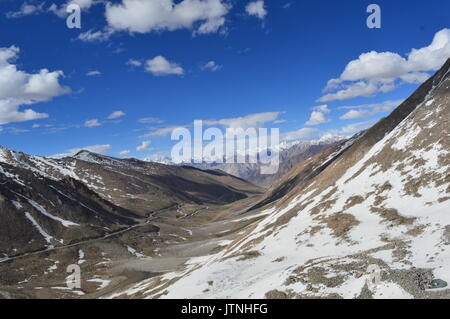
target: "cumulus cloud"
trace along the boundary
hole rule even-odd
[[[361,96],[365,97],[372,96],[377,93],[390,91],[396,88],[399,84],[406,83],[421,83],[431,76],[426,72],[436,71],[443,65],[450,55],[450,29],[443,29],[436,33],[430,45],[420,49],[412,49],[405,58],[396,53],[390,52],[379,52],[373,51],[361,54],[359,58],[348,63],[340,77],[329,80],[324,92],[336,91],[333,93],[329,93],[321,97],[318,101],[325,102],[348,99]]]
[[[98,119],[93,119],[85,121],[84,126],[90,128],[97,127],[102,125],[103,124],[99,122]]]
[[[155,76],[179,75],[184,75],[184,70],[179,64],[170,61],[163,56],[157,56],[153,58],[146,60],[144,64],[141,60],[131,59],[125,63],[133,67],[139,67],[143,66],[145,71],[151,73]]]
[[[379,113],[388,112],[392,111],[394,107],[396,107],[401,104],[404,100],[397,100],[393,101],[389,100],[390,101],[385,101],[381,103],[371,104],[367,104],[355,106],[342,106],[337,109],[351,109],[339,118],[343,120],[358,119],[365,118],[373,116]]]
[[[305,124],[305,125],[312,126],[318,125],[330,122],[331,120],[325,116],[325,114],[321,112],[317,111],[313,111],[311,114],[310,118]]]
[[[325,95],[318,100],[318,102],[328,102],[336,100],[342,100],[351,99],[357,97],[368,97],[372,96],[376,93],[381,92],[386,93],[393,90],[395,87],[394,80],[387,81],[382,81],[378,82],[370,81],[359,81],[354,83],[348,84],[343,84],[339,86],[341,89],[335,93],[332,93]]]
[[[119,110],[120,111],[115,111],[108,116],[107,119],[116,119],[122,117],[126,115],[124,112]]]
[[[225,17],[229,11],[230,6],[221,0],[185,0],[176,2],[172,0],[123,0],[118,4],[107,3],[105,13],[107,21],[109,27],[115,31],[127,31],[131,33],[146,33],[156,31],[172,31],[182,29],[187,29],[192,30],[194,34],[203,34],[217,32],[225,23]]]
[[[39,113],[31,109],[26,109],[22,111],[19,111],[19,107],[23,105],[23,103],[19,101],[13,100],[0,100],[0,124],[5,124],[13,122],[21,122],[39,119],[47,118],[50,116],[45,113]]]
[[[255,16],[260,19],[264,19],[267,14],[267,10],[265,8],[265,4],[263,0],[259,0],[257,1],[251,2],[246,5],[245,9],[247,13],[248,14],[254,16]]]
[[[93,145],[82,147],[69,149],[64,153],[56,154],[51,156],[51,157],[56,158],[60,158],[72,156],[83,150],[89,151],[94,153],[103,154],[103,155],[107,154],[110,149],[111,149],[111,145],[109,144],[96,144],[98,145]]]
[[[21,106],[35,104],[35,103],[48,101],[57,96],[69,93],[70,89],[61,85],[58,80],[64,75],[62,71],[55,71],[51,72],[47,69],[43,69],[36,73],[31,74],[18,70],[14,63],[17,59],[20,51],[18,47],[12,46],[8,48],[0,48],[0,125],[12,122],[20,122],[44,118],[48,117],[48,114],[43,113],[39,113],[31,109],[20,110]]]
[[[34,15],[40,14],[40,13],[44,12],[44,11],[43,7],[45,3],[42,3],[38,5],[31,4],[27,2],[23,3],[18,11],[8,12],[6,13],[6,17],[9,18],[20,18],[25,16]]]
[[[168,61],[165,57],[161,56],[156,56],[155,58],[147,60],[146,63],[145,70],[150,73],[151,73],[156,76],[175,75],[183,75],[184,71],[182,67],[177,64],[173,62]]]
[[[150,145],[150,141],[144,141],[135,149],[138,151],[146,151],[151,150],[149,146]]]
[[[326,117],[326,113],[327,114],[331,112],[328,108],[328,105],[320,105],[315,107],[314,107],[309,120],[304,125],[313,126],[326,123],[327,123],[331,121],[330,119]]]
[[[210,61],[200,67],[202,68],[200,69],[205,70],[209,70],[213,72],[214,72],[222,68],[222,66],[217,64],[215,61]]]

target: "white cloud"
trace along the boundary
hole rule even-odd
[[[63,4],[59,6],[54,3],[49,7],[48,11],[52,12],[56,15],[61,18],[65,18],[68,14],[66,11],[67,7],[72,4],[76,4],[80,6],[81,10],[87,11],[87,10],[91,9],[89,8],[95,4],[100,3],[103,1],[85,0],[68,0]]]
[[[366,79],[386,79],[395,78],[407,73],[408,69],[405,59],[396,53],[388,52],[383,52],[379,53],[374,51],[360,55],[359,59],[351,61],[346,67],[340,78],[341,81],[354,81]]]
[[[450,54],[450,29],[445,28],[436,33],[431,44],[429,46],[419,49],[412,49],[408,55],[408,59],[409,67],[411,71],[429,71],[427,70],[435,71],[439,69],[445,62],[449,58]]]
[[[264,124],[276,121],[282,112],[266,112],[264,113],[260,113],[250,114],[242,117],[221,119],[219,120],[209,120],[203,121],[203,124],[208,126],[217,125],[223,125],[232,128],[240,128],[245,129],[252,128],[256,128],[264,126]]]
[[[332,111],[328,108],[328,105],[324,104],[325,105],[321,105],[313,107],[313,110],[316,111],[317,111],[328,114],[329,113]]]
[[[24,129],[15,127],[7,126],[9,127],[1,128],[0,129],[0,133],[7,133],[17,135],[19,134],[31,132],[29,129]]]
[[[40,14],[45,12],[49,12],[53,13],[60,18],[66,18],[69,14],[66,10],[68,6],[72,4],[78,4],[82,11],[88,11],[93,5],[98,4],[106,2],[102,0],[66,0],[63,4],[59,5],[52,3],[48,9],[44,9],[45,1],[38,5],[30,4],[26,2],[22,5],[19,11],[15,12],[9,12],[5,14],[9,18],[19,18],[24,16]],[[78,37],[79,40],[86,42],[102,42],[108,40],[114,31],[110,28],[107,27],[100,31],[89,30],[80,34]]]
[[[194,34],[203,34],[216,32],[225,24],[225,17],[231,7],[221,0],[186,0],[175,2],[172,0],[123,0],[118,4],[107,3],[105,14],[109,27],[116,31],[127,31],[131,33],[146,33],[154,31],[172,31],[182,29],[186,29],[193,30]]]
[[[138,60],[134,59],[129,59],[131,60],[128,60],[126,64],[129,65],[136,67],[138,67],[142,66],[142,62]]]
[[[265,4],[263,0],[257,0],[259,1],[249,2],[245,8],[246,12],[250,15],[255,16],[260,19],[264,19],[267,14],[267,10],[265,8]]]
[[[389,106],[394,107],[398,106],[405,101],[403,100],[405,99],[402,99],[398,100],[388,100],[383,102],[370,104],[366,104],[349,106],[350,105],[341,106],[337,107],[338,110],[347,109],[357,109],[374,108],[380,106]]]
[[[109,149],[111,149],[111,145],[109,144],[97,144],[99,145],[94,145],[76,148],[69,149],[64,153],[56,154],[51,156],[51,157],[56,158],[60,158],[72,156],[83,150],[89,151],[94,153],[103,154],[103,155],[107,154]]]
[[[168,126],[166,127],[158,128],[142,136],[142,137],[153,136],[165,136],[171,134],[174,129],[179,128],[183,126]]]
[[[379,52],[373,51],[361,54],[359,58],[348,63],[340,77],[329,80],[325,92],[333,91],[337,90],[337,92],[324,95],[317,101],[324,102],[348,99],[361,96],[368,97],[380,92],[387,92],[393,90],[400,83],[421,83],[426,80],[429,76],[428,72],[435,71],[441,67],[450,56],[450,29],[443,29],[436,33],[430,45],[420,49],[413,49],[408,53],[406,58],[396,53],[390,52]]]
[[[282,141],[288,141],[306,140],[321,139],[325,139],[333,137],[347,137],[355,134],[363,130],[368,128],[374,124],[374,121],[364,121],[350,124],[336,129],[322,130],[315,128],[302,128],[296,131],[286,133],[282,135]]]
[[[366,121],[362,122],[359,122],[347,125],[343,127],[342,127],[336,131],[339,134],[346,134],[346,135],[350,134],[354,134],[359,132],[363,130],[368,128],[374,124],[374,121]]]
[[[331,121],[329,118],[327,118],[325,114],[329,114],[331,111],[329,110],[327,105],[321,105],[314,107],[310,117],[309,121],[306,122],[305,125],[312,126],[327,123]]]
[[[118,118],[127,115],[124,112],[119,110],[120,111],[116,111],[110,114],[107,118],[108,119],[116,119]]]
[[[79,40],[85,42],[104,42],[108,40],[111,36],[113,34],[113,30],[112,30],[108,28],[104,28],[106,29],[96,31],[92,30],[89,30],[85,32],[79,34],[78,39]]]
[[[203,70],[209,70],[213,72],[214,72],[222,68],[222,66],[217,64],[215,61],[209,61],[200,68]]]
[[[315,128],[301,128],[301,129],[283,134],[282,139],[282,140],[287,141],[291,141],[309,139],[316,138],[320,137],[321,133],[321,131]]]
[[[342,100],[349,99],[362,96],[363,97],[368,97],[373,96],[376,92],[381,91],[387,92],[389,89],[393,89],[391,81],[390,86],[384,86],[383,90],[381,85],[377,85],[377,83],[370,81],[366,82],[364,81],[360,81],[350,84],[345,84],[339,87],[343,88],[335,93],[326,94],[317,101],[320,102],[328,102],[336,100]]]
[[[151,124],[159,124],[164,122],[161,119],[153,117],[146,117],[145,118],[141,118],[137,121],[140,123]]]
[[[138,151],[146,151],[151,150],[149,146],[151,142],[149,141],[144,141],[135,149]]]
[[[340,119],[344,120],[355,119],[366,118],[374,115],[378,113],[380,113],[378,112],[377,112],[369,110],[351,110],[347,112],[347,113],[340,117]],[[381,112],[385,112],[383,111],[379,111]]]
[[[425,82],[430,76],[428,73],[422,72],[411,72],[404,75],[400,76],[400,79],[407,83],[409,83],[413,84]]]
[[[6,15],[7,18],[20,18],[26,16],[32,15],[36,15],[41,13],[44,12],[43,5],[44,7],[44,3],[42,3],[38,5],[31,4],[27,2],[26,2],[21,5],[21,6],[19,10],[14,12],[7,12]]]
[[[120,154],[118,155],[125,156],[131,153],[131,151],[129,150],[124,150],[118,153]]]
[[[394,107],[396,107],[401,104],[404,100],[399,100],[393,101],[389,100],[381,103],[373,104],[369,104],[354,106],[342,106],[337,109],[351,109],[339,118],[343,120],[355,119],[366,118],[375,115],[379,113],[388,112],[392,111]]]
[[[102,125],[103,124],[99,122],[98,119],[93,119],[85,121],[84,126],[90,128],[97,127]]]
[[[168,61],[165,57],[161,56],[156,56],[155,58],[147,60],[146,63],[145,69],[146,71],[151,73],[156,76],[175,75],[183,75],[184,71],[182,67],[175,63]]]
[[[96,70],[92,71],[90,71],[86,73],[86,76],[97,76],[101,75],[101,72]]]
[[[5,124],[13,122],[22,122],[39,119],[47,118],[50,116],[45,113],[39,113],[31,109],[26,109],[22,111],[18,111],[20,106],[24,105],[24,103],[20,101],[14,100],[8,100],[0,99],[0,124]]]
[[[241,117],[220,119],[204,120],[202,121],[204,126],[213,126],[215,125],[224,126],[228,128],[241,128],[245,130],[249,128],[258,128],[263,127],[267,123],[272,123],[279,122],[278,117],[284,112],[267,112],[263,113],[258,113],[246,115]],[[140,137],[155,136],[165,136],[171,134],[174,129],[182,127],[189,127],[193,124],[189,124],[187,125],[175,125],[158,128]]]
[[[325,116],[325,114],[321,112],[317,111],[313,111],[311,114],[310,118],[305,124],[305,125],[312,126],[318,125],[330,122],[331,120]]]
[[[12,122],[20,122],[48,117],[48,114],[40,113],[30,109],[19,111],[20,107],[24,105],[29,105],[50,100],[54,97],[71,92],[69,88],[60,85],[59,78],[64,75],[62,71],[57,71],[51,72],[46,69],[42,69],[37,73],[31,74],[18,70],[16,65],[12,63],[18,58],[20,50],[14,46],[7,48],[0,48],[0,125]]]

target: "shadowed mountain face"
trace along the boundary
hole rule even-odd
[[[27,155],[0,147],[0,259],[33,251],[68,245],[93,238],[100,238],[134,225],[156,212],[169,208],[184,205],[224,205],[260,192],[258,187],[224,173],[213,171],[207,172],[187,167],[175,167],[129,159],[123,160],[83,151],[72,157],[61,159],[53,159]]]
[[[97,191],[102,196],[109,199],[119,206],[129,208],[139,212],[146,213],[180,203],[205,204],[226,204],[246,197],[246,192],[260,192],[259,188],[232,176],[216,171],[203,171],[181,166],[173,166],[150,162],[141,161],[134,159],[118,159],[83,151],[74,156],[78,166],[77,174],[80,173],[87,182],[87,186]]]
[[[450,298],[449,288],[435,289],[437,283],[450,282],[450,134],[449,130],[450,108],[450,59],[444,66],[391,114],[366,131],[297,165],[270,189],[261,201],[246,212],[251,216],[256,213],[259,219],[240,231],[239,235],[226,248],[204,260],[192,260],[182,270],[139,283],[113,296],[181,298],[307,298],[311,297],[346,298]],[[369,266],[380,271],[380,281],[375,285],[367,285]]]

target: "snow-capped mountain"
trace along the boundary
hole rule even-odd
[[[348,137],[336,136],[326,136],[317,140],[302,141],[302,140],[288,142],[284,141],[278,145],[276,149],[271,150],[279,153],[279,166],[276,174],[261,174],[261,163],[226,163],[225,159],[223,164],[217,162],[197,164],[191,163],[186,163],[183,165],[188,165],[202,169],[218,169],[230,174],[248,181],[262,187],[268,187],[293,168],[298,163],[309,158],[314,155],[344,140],[348,139]]]
[[[450,63],[449,59],[442,68],[387,117],[366,131],[299,164],[276,184],[263,199],[237,221],[254,218],[256,221],[239,230],[234,238],[226,243],[221,251],[199,258],[195,258],[186,263],[183,269],[145,280],[113,294],[109,297],[160,298],[302,298],[316,297],[341,298],[450,298],[450,264]]]

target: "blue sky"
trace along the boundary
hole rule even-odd
[[[267,0],[263,1],[191,0],[135,0],[101,1],[85,0],[53,1],[32,0],[28,1],[0,0],[0,82],[5,84],[0,90],[0,145],[33,154],[44,155],[63,154],[91,146],[93,150],[116,156],[130,156],[141,158],[168,151],[173,143],[163,129],[177,125],[188,125],[197,119],[207,120],[224,128],[239,123],[245,126],[279,127],[285,139],[315,139],[327,134],[351,135],[375,122],[408,96],[450,56],[449,0],[411,1],[317,0],[313,1]],[[71,1],[82,6],[82,29],[67,29],[64,8]],[[373,2],[381,7],[382,29],[368,29],[366,7]],[[108,119],[111,114],[119,111],[116,118]],[[33,109],[33,113],[23,113],[25,109]]]

